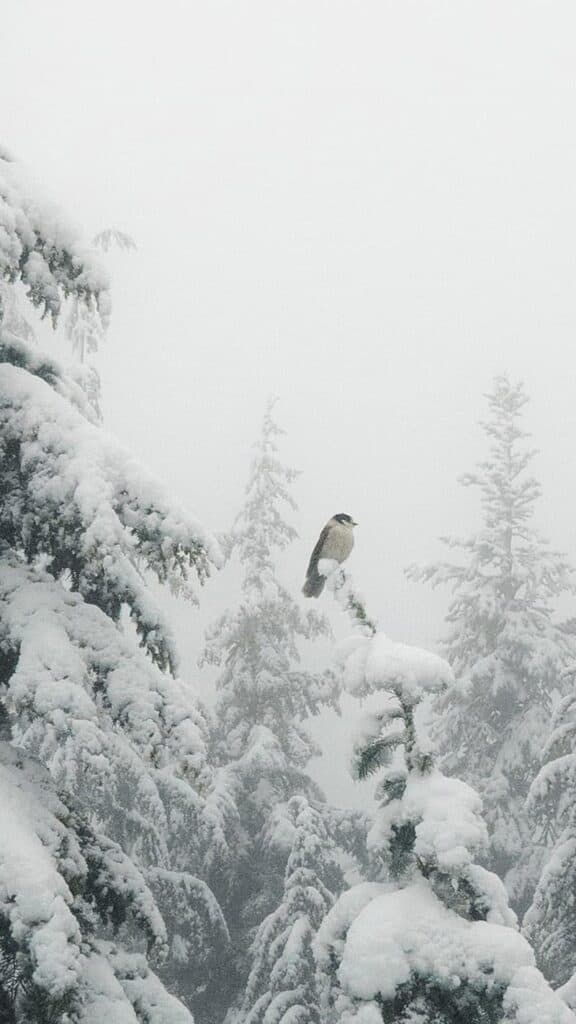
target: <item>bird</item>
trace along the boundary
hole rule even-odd
[[[341,563],[347,559],[351,552],[354,545],[353,529],[357,524],[349,514],[339,513],[331,518],[322,530],[312,553],[306,574],[306,578],[302,591],[306,597],[319,597],[324,587],[326,576],[321,574],[318,569],[320,559],[332,560]]]

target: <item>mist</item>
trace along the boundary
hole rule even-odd
[[[441,537],[469,535],[482,523],[478,496],[457,481],[486,457],[486,396],[499,374],[524,383],[529,400],[522,421],[537,452],[531,467],[542,487],[533,523],[553,548],[576,560],[572,505],[576,497],[574,369],[576,246],[576,9],[566,0],[363,2],[311,0],[147,4],[102,2],[87,8],[62,0],[56,5],[24,0],[3,11],[2,144],[25,165],[38,190],[80,225],[85,243],[104,228],[117,227],[135,239],[136,249],[98,254],[112,279],[112,318],[105,341],[94,360],[101,378],[104,427],[217,537],[229,530],[243,503],[247,478],[267,403],[274,398],[281,460],[300,472],[292,488],[298,508],[290,517],[299,537],[278,559],[283,581],[299,606],[306,565],[321,529],[335,512],[350,513],[358,523],[349,569],[369,614],[392,640],[440,652],[451,591],[419,585],[406,576],[407,567],[444,557]],[[198,607],[153,588],[175,635],[180,674],[212,709],[218,670],[199,663],[207,627],[240,594],[241,570],[235,561],[205,582]],[[372,807],[374,787],[350,779],[353,731],[371,705],[344,695],[341,716],[328,709],[312,720],[312,731],[323,752],[310,771],[335,805]],[[338,642],[349,633],[349,622],[329,590],[317,601]],[[320,671],[332,663],[333,639],[306,647],[307,664]],[[68,359],[67,342],[36,317],[41,346]],[[565,617],[575,616],[573,597],[563,594],[558,607]]]

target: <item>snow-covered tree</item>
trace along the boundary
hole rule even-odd
[[[334,847],[326,831],[321,814],[303,797],[295,796],[279,807],[269,827],[270,843],[280,843],[288,852],[282,898],[277,908],[267,916],[259,928],[252,946],[252,965],[239,1017],[245,1024],[262,1024],[273,1020],[279,1024],[296,1024],[319,1021],[321,997],[312,946],[313,939],[324,917],[334,902],[331,888],[339,877],[339,869],[334,856]]]
[[[90,825],[58,796],[47,770],[5,742],[0,742],[0,795],[4,823],[0,835],[0,1018],[4,1024],[55,1024],[110,1020],[130,1024],[193,1024],[189,1012],[165,991],[142,952],[129,953],[114,941],[114,931],[127,922],[143,933],[149,953],[165,951],[167,937],[164,924],[145,878],[118,844]]]
[[[377,880],[355,886],[341,896],[323,922],[314,946],[320,969],[330,981],[324,1007],[325,1020],[345,1024],[509,1024],[574,1024],[575,1016],[552,990],[534,965],[534,953],[518,932],[502,881],[474,861],[488,841],[479,796],[464,782],[444,776],[435,765],[434,753],[419,724],[418,709],[424,698],[454,685],[449,665],[430,653],[390,641],[382,632],[352,639],[343,649],[346,687],[360,697],[381,694],[381,707],[366,716],[363,731],[357,742],[354,767],[359,778],[379,770],[381,777],[377,793],[380,802],[368,840]]]
[[[103,432],[82,380],[21,337],[11,335],[0,315],[0,712],[2,738],[45,765],[58,789],[45,822],[33,809],[44,804],[43,789],[34,795],[35,771],[19,763],[10,770],[23,772],[22,790],[31,795],[20,833],[24,860],[29,847],[47,842],[46,866],[54,892],[69,909],[52,911],[36,885],[26,906],[28,933],[10,909],[24,885],[11,846],[0,852],[3,951],[0,961],[0,984],[18,1022],[32,1020],[24,999],[33,982],[45,1007],[44,1023],[110,1019],[155,1024],[189,1020],[189,1013],[165,992],[146,964],[146,943],[122,907],[135,902],[133,888],[143,891],[146,909],[174,962],[186,963],[189,989],[205,983],[206,951],[226,942],[227,930],[212,892],[194,873],[204,859],[203,814],[211,778],[206,756],[207,723],[189,688],[175,678],[176,654],[170,631],[150,595],[147,573],[196,601],[195,577],[201,583],[220,558],[217,543],[163,492],[162,488]],[[0,272],[9,283],[23,282],[31,302],[57,321],[65,298],[73,296],[101,316],[107,311],[106,282],[56,213],[30,194],[15,164],[0,159]],[[50,960],[68,962],[67,944],[73,940],[87,961],[87,984],[108,994],[99,1012],[83,1009],[84,969],[69,972],[64,1004],[49,1002],[36,952],[43,945]],[[17,826],[17,799],[8,804],[6,831]],[[132,630],[124,622],[124,611],[132,619]],[[108,921],[118,934],[107,934]]]
[[[488,398],[490,415],[483,427],[490,443],[489,454],[476,473],[462,477],[462,483],[479,489],[483,514],[482,528],[466,540],[446,539],[447,546],[461,553],[461,561],[436,564],[409,570],[413,578],[451,587],[453,595],[447,618],[450,628],[443,648],[457,678],[457,686],[438,699],[436,736],[443,758],[444,769],[466,780],[481,794],[490,835],[489,866],[505,880],[512,902],[520,911],[526,908],[533,894],[545,848],[544,835],[536,833],[525,811],[525,799],[540,764],[541,751],[548,734],[553,695],[560,689],[563,669],[573,652],[573,640],[554,619],[555,604],[560,595],[572,589],[572,570],[563,556],[551,550],[535,530],[531,522],[540,487],[528,471],[534,452],[525,446],[521,418],[527,399],[521,384],[512,384],[507,377],[497,377]]]
[[[282,518],[282,506],[296,509],[288,487],[298,474],[282,465],[277,456],[276,439],[282,432],[273,420],[271,403],[263,420],[262,433],[252,465],[246,491],[246,499],[230,537],[231,552],[237,554],[243,570],[242,601],[236,612],[224,614],[209,631],[204,658],[206,662],[226,665],[217,683],[220,696],[217,707],[217,749],[223,764],[244,756],[252,744],[254,729],[258,730],[257,749],[267,735],[279,751],[285,771],[292,774],[292,786],[280,778],[278,793],[283,799],[302,777],[301,771],[318,751],[302,723],[327,703],[336,704],[335,678],[329,673],[313,673],[302,668],[297,645],[299,639],[307,640],[326,632],[325,620],[315,612],[303,613],[288,590],[279,580],[274,557],[296,539],[296,531]],[[269,806],[277,799],[270,793]]]
[[[328,807],[306,770],[311,757],[319,752],[306,729],[306,719],[318,712],[323,705],[335,705],[337,691],[333,673],[309,671],[302,663],[297,642],[310,639],[326,631],[324,621],[316,612],[303,612],[287,588],[280,581],[275,559],[295,539],[295,530],[284,520],[284,507],[295,508],[288,488],[296,473],[279,462],[276,440],[281,433],[268,406],[246,490],[246,498],[231,535],[230,552],[237,555],[243,572],[240,606],[222,616],[209,631],[204,660],[223,667],[217,682],[219,692],[214,739],[215,758],[220,767],[217,786],[207,801],[213,814],[213,850],[206,877],[226,910],[237,958],[227,960],[223,986],[231,1003],[250,979],[240,1016],[257,1015],[267,998],[259,988],[264,962],[277,955],[278,964],[273,973],[279,987],[286,982],[286,993],[280,998],[280,988],[273,988],[274,999],[297,999],[295,992],[308,982],[292,977],[289,985],[284,976],[281,938],[268,949],[267,938],[275,927],[291,928],[293,872],[287,865],[299,861],[299,832],[290,822],[299,807],[309,824],[318,823],[316,838],[309,841],[318,863],[309,865],[332,893],[342,886],[342,872],[335,868],[330,884],[321,876],[335,842],[353,845],[361,815],[350,816],[347,836],[343,823],[344,813]],[[297,962],[308,965],[305,951]],[[304,909],[297,929],[303,930]],[[303,804],[289,802],[297,796]]]
[[[531,905],[524,919],[524,932],[536,950],[540,967],[553,984],[560,985],[572,981],[572,1005],[576,1008],[576,992],[573,979],[576,975],[576,697],[573,676],[571,682],[572,692],[564,698],[555,712],[552,733],[544,751],[544,765],[531,787],[528,804],[536,823],[554,837],[552,853],[545,864]]]

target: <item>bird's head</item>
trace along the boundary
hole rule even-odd
[[[343,525],[346,525],[352,527],[358,525],[349,514],[340,513],[333,516],[333,520]]]

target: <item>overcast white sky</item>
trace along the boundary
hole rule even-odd
[[[504,370],[524,379],[532,400],[526,420],[542,453],[535,468],[546,492],[538,511],[542,531],[575,559],[576,431],[576,8],[572,0],[366,0],[263,0],[144,3],[129,0],[83,5],[66,0],[19,0],[2,11],[2,143],[29,164],[47,189],[90,234],[114,224],[137,238],[138,254],[112,257],[115,313],[109,340],[100,358],[107,426],[162,478],[214,531],[227,527],[240,502],[252,444],[269,394],[279,395],[278,416],[288,433],[284,455],[303,472],[296,489],[300,541],[288,566],[296,590],[320,526],[335,511],[351,512],[360,522],[352,568],[369,604],[393,638],[431,644],[440,633],[444,600],[403,580],[404,565],[438,555],[437,535],[465,531],[475,522],[475,499],[455,483],[483,452],[477,421],[491,376]],[[197,639],[187,611],[178,613],[187,671],[193,674]],[[223,599],[214,589],[206,608]]]

